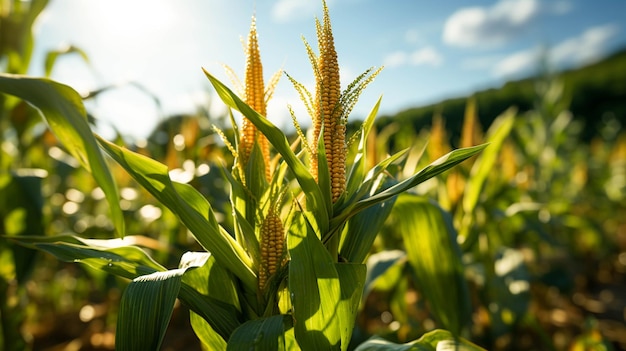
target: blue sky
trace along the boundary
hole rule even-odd
[[[281,68],[312,89],[314,80],[302,40],[303,35],[316,50],[314,17],[321,17],[321,2],[314,0],[180,0],[53,0],[36,24],[36,43],[31,74],[41,75],[45,52],[70,44],[80,47],[90,58],[89,66],[77,56],[65,56],[55,67],[52,77],[82,92],[104,86],[132,81],[140,84],[160,99],[162,107],[159,111],[150,97],[130,85],[105,93],[87,106],[106,124],[113,125],[129,137],[146,137],[159,118],[174,113],[194,111],[196,105],[210,103],[211,109],[217,113],[224,107],[213,94],[201,70],[202,66],[231,85],[221,64],[228,64],[242,77],[245,64],[241,41],[249,30],[251,16],[255,13],[266,79]],[[591,62],[626,45],[626,0],[506,0],[494,1],[472,0],[423,1],[415,0],[328,0],[344,87],[356,76],[371,66],[386,66],[362,96],[353,113],[354,118],[364,118],[379,96],[384,95],[380,114],[391,114],[403,109],[498,86],[507,80],[524,77],[535,72],[541,51],[546,48],[552,68],[574,67]],[[287,128],[291,125],[287,105],[292,106],[304,126],[309,120],[290,83],[283,77],[268,108],[268,117],[279,126]]]

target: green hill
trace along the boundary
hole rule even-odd
[[[553,76],[564,84],[564,99],[569,102],[569,108],[576,118],[584,122],[583,140],[588,140],[598,133],[604,117],[611,113],[622,125],[626,125],[626,47],[599,62],[576,69],[564,71]],[[489,126],[495,117],[511,106],[516,106],[520,113],[532,109],[537,101],[536,84],[539,76],[520,80],[508,82],[499,88],[480,91],[473,94],[477,102],[479,118],[484,127]],[[453,141],[457,139],[460,134],[465,106],[469,96],[444,100],[430,105],[408,109],[391,116],[380,116],[377,120],[377,127],[380,129],[393,122],[397,122],[403,125],[412,125],[416,132],[430,125],[434,114],[441,113],[445,118],[447,128]]]

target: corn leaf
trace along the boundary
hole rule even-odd
[[[334,212],[337,217],[341,218],[343,216],[337,216],[337,214],[354,205],[357,201],[374,194],[376,189],[375,186],[381,178],[389,166],[396,163],[400,163],[404,161],[410,149],[404,149],[384,159],[367,172],[364,179],[358,180],[363,183],[356,184],[357,180],[353,180],[352,178],[347,179],[348,184],[354,181],[355,185],[348,185],[349,188],[354,189],[354,192],[349,193],[345,201],[338,201],[334,207]],[[334,218],[331,222],[331,227],[333,227],[337,218]],[[345,213],[349,215],[349,211]]]
[[[124,291],[120,303],[116,331],[116,350],[124,351],[145,350],[159,350],[164,337],[181,285],[181,279],[186,269],[176,269],[163,272],[157,272],[135,278]]]
[[[455,351],[484,351],[484,349],[462,338],[456,338],[448,331],[438,329],[427,333],[417,340],[403,344],[397,344],[386,340],[378,336],[374,336],[357,347],[354,351]]]
[[[222,340],[227,340],[232,333],[241,323],[239,319],[241,314],[233,305],[223,302],[217,299],[199,292],[194,288],[184,282],[182,283],[178,297],[189,309],[201,319],[207,322],[207,324],[201,324],[200,327],[203,325],[209,325],[213,331],[208,336],[209,340],[216,338],[215,333],[217,333]],[[185,275],[194,271],[188,270]]]
[[[291,351],[291,349],[287,349],[285,343],[285,332],[292,327],[292,320],[290,315],[275,315],[266,318],[251,320],[241,325],[233,334],[228,342],[227,350],[239,351],[240,350],[276,350]]]
[[[366,208],[374,205],[406,191],[413,187],[455,166],[465,160],[477,154],[488,145],[484,144],[482,145],[454,150],[435,161],[421,170],[413,176],[393,186],[371,196],[350,205],[340,216],[336,216],[332,221],[342,221],[352,216]]]
[[[193,253],[194,255],[205,256],[205,262],[195,269],[187,271],[183,276],[182,281],[184,285],[179,296],[183,302],[191,308],[191,323],[194,330],[202,342],[214,348],[220,340],[224,345],[234,330],[239,326],[240,306],[237,290],[231,273],[216,263],[214,256],[207,253]],[[181,260],[181,268],[184,268],[185,257],[191,253],[186,253]],[[201,298],[202,305],[198,305],[195,301],[197,297]],[[193,312],[197,310],[200,314]]]
[[[89,59],[86,53],[81,49],[72,45],[68,45],[70,46],[65,46],[59,49],[48,51],[46,55],[44,67],[45,67],[45,76],[50,77],[53,68],[58,58],[65,55],[72,54],[78,54],[86,64],[89,64]]]
[[[165,268],[158,264],[141,249],[134,246],[127,246],[108,248],[96,247],[85,244],[81,239],[71,236],[56,236],[54,237],[12,237],[11,240],[14,240],[23,245],[43,251],[53,255],[58,259],[67,262],[80,262],[88,265],[94,268],[129,279],[133,279],[139,276],[159,271],[165,271]]]
[[[363,290],[366,273],[366,268],[364,264],[354,263],[336,263],[335,266],[339,279],[341,291],[341,299],[338,306],[337,313],[339,318],[341,330],[341,351],[347,351],[349,345],[356,320],[359,304],[362,297]]]
[[[472,213],[478,201],[478,200],[487,177],[492,171],[505,139],[509,135],[515,121],[516,109],[510,109],[494,120],[487,132],[486,141],[490,146],[482,152],[472,168],[470,176],[467,182],[463,199],[463,209],[465,213]]]
[[[340,255],[350,262],[356,262],[360,263],[364,262],[378,233],[382,227],[392,210],[396,197],[390,199],[376,204],[358,213],[349,219],[342,240],[340,248]]]
[[[424,198],[410,194],[402,194],[398,199],[393,210],[393,225],[402,235],[409,262],[418,281],[420,288],[431,306],[432,311],[438,321],[455,335],[459,335],[470,319],[470,305],[468,288],[464,277],[460,249],[456,241],[456,233],[452,225],[451,217],[444,212],[441,208]]]
[[[330,171],[328,161],[326,155],[324,143],[324,139],[320,137],[318,141],[317,149],[318,165],[318,181],[319,187],[323,197],[325,203],[328,209],[332,209],[332,183]],[[323,126],[320,135],[323,135]],[[326,233],[324,230],[320,233]]]
[[[233,175],[222,167],[221,166],[222,175],[228,180],[231,187],[231,193],[230,195],[234,220],[234,228],[238,242],[242,243],[243,242],[248,253],[256,263],[260,261],[260,249],[259,242],[256,236],[254,226],[250,223],[250,219],[253,224],[255,219],[254,217],[247,219],[242,211],[246,212],[246,203],[245,199],[247,196],[245,188],[241,182],[233,177]]]
[[[246,286],[252,290],[256,289],[256,277],[252,270],[252,262],[241,246],[218,224],[208,202],[203,196],[190,186],[170,181],[166,166],[150,158],[120,147],[103,139],[99,138],[100,143],[106,152],[117,162],[141,185],[166,206],[175,213],[193,234],[198,242],[215,257],[222,267],[228,267]]]
[[[363,123],[361,129],[361,133],[356,152],[354,154],[354,160],[350,164],[350,168],[347,173],[348,174],[347,179],[346,192],[350,194],[352,193],[356,193],[358,188],[362,183],[366,173],[367,159],[367,142],[370,130],[373,125],[376,116],[382,99],[382,97],[380,97]]]
[[[341,291],[338,274],[333,260],[320,240],[308,225],[302,213],[296,211],[287,237],[287,243],[291,258],[289,266],[289,289],[293,306],[294,332],[299,345],[304,350],[338,350],[341,342],[341,330],[340,319],[337,315],[341,298]]]
[[[52,131],[65,146],[67,150],[85,169],[89,171],[102,189],[109,203],[112,220],[120,236],[124,236],[125,231],[123,214],[119,204],[120,200],[116,185],[87,121],[86,112],[79,94],[68,86],[43,78],[32,78],[23,76],[0,73],[0,92],[13,95],[26,101],[40,111]]]
[[[224,103],[228,106],[240,112],[253,123],[256,127],[268,140],[276,150],[283,158],[298,181],[307,199],[307,203],[309,208],[315,211],[315,217],[323,233],[327,232],[329,215],[331,209],[325,202],[321,190],[314,178],[300,159],[292,151],[284,133],[267,119],[259,114],[251,108],[226,86],[205,70],[203,70],[212,85]]]
[[[493,121],[487,133],[486,140],[489,146],[478,158],[474,164],[471,170],[470,176],[466,184],[462,202],[463,214],[462,225],[460,231],[460,237],[464,239],[464,244],[468,246],[475,242],[475,238],[469,238],[473,222],[474,210],[479,200],[484,185],[488,176],[492,171],[499,155],[503,144],[513,127],[515,121],[516,111],[514,108],[510,108]]]
[[[194,334],[197,336],[205,350],[226,350],[227,344],[223,337],[213,329],[211,325],[203,318],[198,314],[190,310],[190,323],[192,327]]]
[[[399,280],[404,278],[402,273],[406,264],[406,252],[399,250],[387,250],[385,251],[378,252],[368,257],[366,265],[367,270],[363,294],[365,299],[371,291],[375,289],[385,291],[393,289]]]

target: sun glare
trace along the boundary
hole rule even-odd
[[[130,35],[130,37],[135,37],[149,33],[163,30],[170,26],[176,18],[176,12],[173,7],[173,2],[163,1],[136,0],[132,1],[116,0],[111,1],[99,1],[91,3],[99,25],[105,30],[107,35]]]

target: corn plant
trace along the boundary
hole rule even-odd
[[[116,348],[120,350],[154,350],[159,348],[177,298],[191,310],[191,326],[206,349],[311,350],[348,350],[366,278],[366,259],[375,238],[399,195],[481,151],[484,145],[454,150],[402,180],[390,176],[393,167],[402,167],[408,150],[396,153],[369,168],[366,143],[381,100],[376,103],[356,134],[346,136],[346,121],[360,94],[380,70],[368,69],[342,92],[339,82],[339,69],[328,10],[323,2],[323,19],[316,21],[319,54],[304,42],[317,80],[313,93],[288,74],[314,122],[310,140],[296,123],[300,148],[265,116],[265,105],[275,84],[274,80],[264,87],[256,30],[253,22],[246,51],[247,63],[243,96],[238,95],[208,72],[204,73],[222,101],[232,110],[242,114],[244,119],[241,129],[233,122],[234,140],[224,139],[235,158],[232,169],[223,168],[223,177],[229,184],[233,227],[228,229],[219,224],[210,202],[191,186],[171,179],[166,165],[94,134],[86,122],[85,110],[78,94],[69,87],[47,79],[0,74],[0,91],[24,99],[37,108],[72,156],[94,176],[109,202],[111,217],[121,237],[125,232],[116,185],[103,151],[158,200],[175,214],[203,248],[203,252],[188,252],[182,256],[178,268],[168,269],[157,262],[141,247],[114,240],[96,240],[64,235],[44,237],[10,237],[23,245],[50,253],[61,260],[79,262],[131,280],[121,299],[116,336]],[[359,350],[434,349],[444,345],[462,345],[470,349],[480,348],[459,337],[456,311],[444,305],[440,316],[452,333],[437,329],[408,344],[399,345],[374,337],[358,346]],[[456,261],[450,263],[450,272],[458,272]],[[408,232],[419,221],[404,225]],[[428,283],[436,282],[436,276],[430,276]],[[407,234],[413,242],[421,239]],[[436,264],[434,254],[428,264]]]

